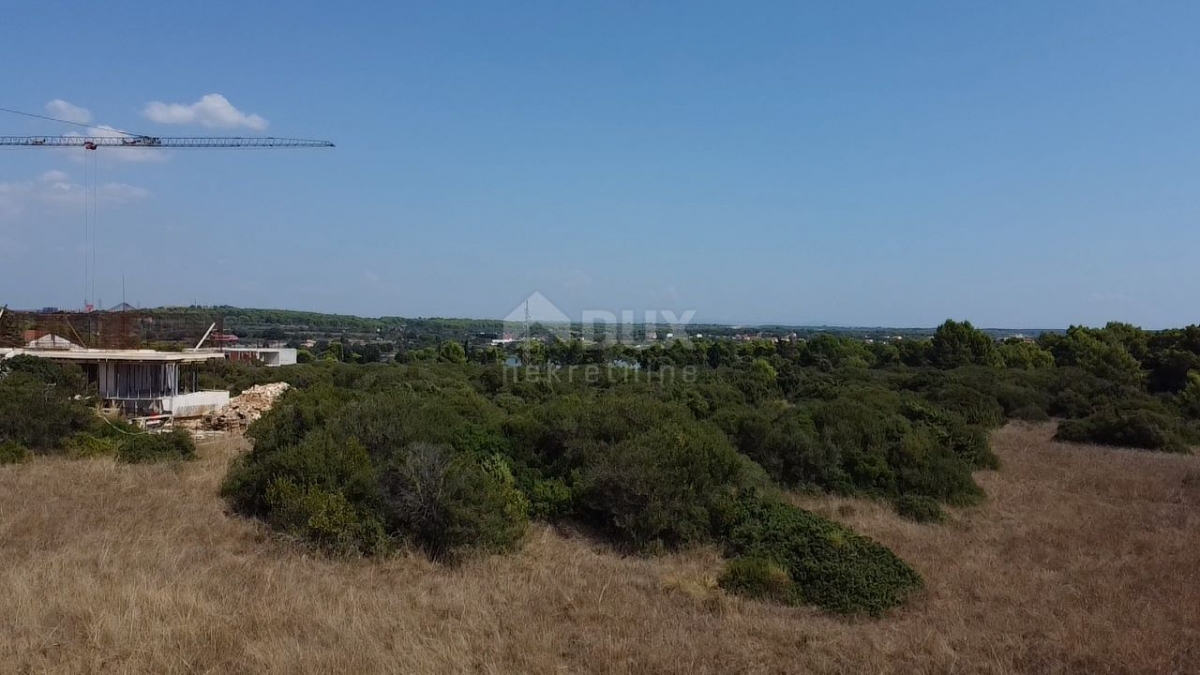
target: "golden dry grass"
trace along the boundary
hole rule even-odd
[[[1009,426],[993,438],[1005,469],[978,476],[990,496],[983,507],[955,512],[947,526],[923,526],[900,521],[879,503],[806,497],[803,502],[887,543],[924,573],[928,589],[906,607],[881,620],[842,620],[811,610],[768,606],[725,596],[713,586],[721,559],[710,549],[652,559],[621,557],[585,538],[537,526],[520,554],[477,559],[451,570],[410,555],[378,561],[328,559],[277,539],[254,523],[228,516],[215,492],[237,442],[207,443],[198,461],[179,466],[123,466],[104,461],[46,460],[0,468],[0,672],[157,673],[905,673],[1200,673],[1200,459],[1065,446],[1049,442],[1050,429]]]

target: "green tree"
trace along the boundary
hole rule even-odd
[[[1007,368],[1031,369],[1054,367],[1054,357],[1050,352],[1035,343],[1013,338],[1010,338],[997,347],[1000,364]]]
[[[757,378],[759,378],[764,384],[774,385],[778,374],[776,370],[769,361],[763,358],[756,358],[751,365],[751,370]]]
[[[948,319],[936,331],[932,340],[931,357],[934,364],[942,368],[952,368],[968,365],[995,365],[997,361],[995,346],[992,339],[988,335],[973,327],[969,321],[958,322]]]
[[[1138,360],[1128,351],[1117,332],[1072,325],[1064,336],[1049,336],[1042,343],[1054,354],[1057,364],[1061,367],[1077,366],[1095,377],[1119,385],[1140,389],[1144,380],[1144,374]]]
[[[439,360],[447,363],[462,364],[467,362],[466,353],[461,343],[455,342],[444,342],[439,350],[438,355]]]

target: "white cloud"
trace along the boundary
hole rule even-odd
[[[54,99],[45,105],[46,114],[59,119],[84,124],[91,124],[93,117],[89,110],[72,104],[62,99]],[[109,152],[104,150],[104,158],[128,162],[151,162],[164,161],[167,157],[167,153],[161,149],[145,148],[120,148],[119,151]],[[96,125],[90,131],[76,132],[68,132],[63,135],[75,137],[85,137],[125,138],[129,135],[107,125]],[[65,150],[74,163],[83,163],[84,155],[77,150]]]
[[[205,95],[197,102],[189,105],[179,104],[170,104],[156,101],[147,104],[143,111],[143,115],[153,121],[164,124],[195,125],[211,128],[222,128],[229,129],[243,127],[259,131],[265,130],[269,124],[267,120],[256,114],[247,114],[237,109],[222,95],[214,93]]]
[[[50,170],[33,180],[9,182],[0,182],[0,222],[22,215],[30,211],[39,211],[45,213],[58,213],[83,209],[86,196],[85,186],[71,181],[69,174],[60,170]],[[147,189],[123,183],[109,182],[95,186],[97,203],[112,206],[127,204],[143,200],[149,197],[150,193]]]
[[[89,110],[72,104],[62,99],[55,99],[48,102],[45,106],[45,110],[49,116],[75,123],[86,124],[91,122],[92,116]]]

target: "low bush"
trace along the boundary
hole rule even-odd
[[[920,523],[940,523],[945,521],[946,515],[940,504],[936,500],[929,497],[918,495],[903,495],[895,500],[894,506],[898,515],[909,520]]]
[[[910,400],[903,403],[902,412],[906,418],[927,427],[932,434],[933,440],[940,446],[948,449],[965,462],[968,469],[999,469],[999,459],[991,450],[986,428],[970,422],[960,415],[948,409],[941,408],[924,401]]]
[[[94,415],[86,406],[72,398],[71,391],[63,385],[55,382],[44,382],[31,373],[22,371],[8,372],[0,380],[0,439],[12,440],[36,451],[49,451],[58,449],[66,438],[74,433],[91,428],[94,423]],[[36,362],[42,359],[30,359]]]
[[[303,537],[324,548],[341,553],[374,552],[386,547],[387,538],[381,522],[375,515],[353,505],[341,492],[324,489],[316,486],[299,486],[289,477],[278,477],[270,482],[264,498],[270,507],[270,520],[273,525],[295,535]]]
[[[117,454],[119,460],[130,463],[142,463],[187,460],[195,457],[195,445],[188,431],[178,429],[165,433],[146,433],[128,436],[120,443]]]
[[[1107,408],[1080,419],[1065,420],[1060,423],[1056,435],[1056,440],[1181,453],[1188,453],[1196,440],[1193,432],[1176,418],[1165,413],[1144,409],[1122,410]]]
[[[0,442],[0,465],[7,464],[14,464],[26,461],[30,458],[29,450],[18,442],[11,440]]]
[[[726,513],[726,548],[731,556],[770,561],[786,571],[795,587],[783,599],[790,604],[811,603],[836,613],[865,613],[877,616],[901,603],[923,583],[919,575],[887,548],[840,525],[780,501],[750,491],[739,496]],[[748,579],[764,577],[762,565],[757,563],[757,576],[746,570],[725,576],[732,590],[738,591],[740,586],[760,590],[762,583],[749,583]]]
[[[775,561],[766,558],[742,556],[730,560],[718,579],[718,585],[727,591],[755,599],[775,601],[784,604],[796,604],[800,601],[796,594],[796,587],[787,570]]]
[[[565,480],[558,478],[545,479],[536,478],[531,480],[525,492],[530,503],[529,514],[532,519],[547,521],[553,521],[566,516],[572,512],[574,505],[574,498],[570,487]]]
[[[1009,415],[1011,419],[1029,422],[1045,422],[1051,418],[1044,407],[1035,405],[1029,405],[1014,409]]]
[[[497,455],[481,461],[468,454],[455,451],[447,446],[418,443],[411,446],[389,467],[382,473],[380,481],[385,522],[389,532],[412,541],[434,558],[455,557],[470,548],[498,552],[514,549],[523,536],[528,524],[528,502],[518,489],[505,460]]]
[[[764,484],[765,479],[760,470],[738,454],[719,430],[704,424],[692,422],[648,431],[611,446],[598,445],[585,453],[575,489],[578,499],[580,516],[618,540],[638,548],[656,549],[712,540],[714,535],[717,509],[734,491]]]
[[[256,443],[252,451],[234,463],[222,487],[222,495],[229,499],[235,509],[241,513],[270,519],[273,508],[266,498],[268,488],[278,478],[288,478],[294,485],[320,488],[327,492],[338,492],[357,508],[378,512],[380,503],[376,471],[366,450],[356,441],[339,442],[326,433],[313,433],[297,444],[274,447]]]
[[[69,457],[79,459],[98,457],[116,457],[120,450],[121,443],[119,439],[90,433],[80,432],[67,438],[63,445]]]
[[[968,423],[961,415],[908,394],[901,394],[870,384],[833,394],[826,400],[804,401],[774,414],[760,410],[747,410],[739,416],[725,415],[715,418],[735,442],[739,450],[763,466],[773,479],[796,489],[815,488],[841,494],[863,493],[888,498],[914,493],[957,504],[976,503],[983,495],[970,473],[975,468],[998,468],[999,460],[990,450],[987,433],[982,427]]]
[[[103,438],[112,439],[116,441],[120,441],[129,436],[140,434],[143,430],[139,427],[118,417],[106,417],[98,418],[98,422],[90,432],[92,436]]]

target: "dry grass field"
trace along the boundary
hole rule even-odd
[[[928,588],[906,607],[881,620],[849,620],[729,598],[713,587],[721,559],[709,549],[650,559],[619,556],[583,537],[536,526],[520,554],[479,559],[450,570],[413,555],[378,561],[328,559],[277,539],[255,523],[227,515],[215,492],[238,441],[207,442],[198,461],[178,466],[130,466],[101,461],[42,460],[0,468],[0,672],[29,673],[850,673],[1200,673],[1200,459],[1055,445],[1049,428],[1009,426],[993,437],[1005,468],[978,475],[990,498],[979,508],[956,511],[946,526],[922,526],[901,521],[877,503],[806,497],[804,503],[888,544],[924,574]]]

